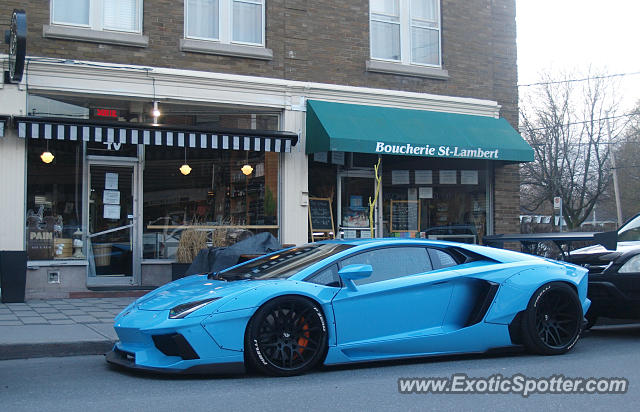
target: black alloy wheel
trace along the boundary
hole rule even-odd
[[[276,376],[290,376],[303,373],[311,369],[325,358],[327,347],[327,326],[323,313],[315,302],[300,296],[291,295],[277,298],[268,302],[258,309],[248,324],[245,336],[245,351],[247,363],[264,373]]]
[[[565,353],[572,348],[580,337],[583,319],[582,308],[576,292],[572,287],[564,283],[554,282],[542,286],[534,293],[523,316],[522,327],[522,334],[525,345],[530,351],[545,355],[553,355]]]

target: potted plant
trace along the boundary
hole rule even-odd
[[[182,231],[179,242],[176,254],[176,262],[172,264],[172,281],[181,278],[187,270],[199,252],[201,250],[207,247],[207,233],[208,232],[191,227]]]

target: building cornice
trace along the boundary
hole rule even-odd
[[[119,96],[131,99],[179,102],[217,103],[250,106],[257,106],[291,110],[304,110],[306,99],[311,99],[345,103],[446,112],[481,116],[498,117],[500,108],[496,101],[391,90],[318,83],[210,72],[142,66],[28,56],[25,72],[21,86],[32,92],[48,94],[99,96]],[[0,55],[0,65],[4,65],[8,55]]]

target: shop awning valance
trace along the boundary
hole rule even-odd
[[[534,157],[533,150],[505,119],[471,115],[371,106],[336,103],[312,100],[307,100],[306,137],[306,153],[336,151],[430,157],[496,160],[515,162],[533,161]]]
[[[3,137],[4,135],[5,129],[7,126],[9,118],[8,116],[0,116],[0,137]]]
[[[278,131],[265,131],[242,129],[215,129],[196,127],[181,127],[122,122],[104,122],[80,119],[24,117],[17,117],[13,119],[18,129],[18,136],[22,138],[113,143],[136,144],[197,148],[204,149],[241,150],[274,152],[290,152],[292,147],[297,143],[298,138],[295,133]]]

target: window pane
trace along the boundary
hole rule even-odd
[[[438,19],[437,14],[437,0],[411,0],[411,18],[437,22]]]
[[[187,11],[187,36],[211,39],[219,39],[219,0],[188,0]]]
[[[395,60],[400,60],[400,25],[373,21],[371,23],[371,49],[372,58]]]
[[[337,265],[333,264],[308,280],[309,282],[321,285],[333,287],[340,287],[341,283],[339,278]]]
[[[399,8],[398,6],[399,0],[371,0],[371,13],[377,13],[390,15],[397,16],[399,15]]]
[[[432,269],[430,260],[427,253],[426,249],[421,247],[394,247],[392,248],[378,249],[373,251],[362,253],[342,260],[341,267],[353,264],[368,264],[372,266],[373,270],[372,275],[368,278],[354,281],[358,285],[377,282],[400,277],[408,275],[426,272]]]
[[[59,141],[49,141],[33,139],[27,142],[27,194],[26,205],[27,211],[26,222],[27,252],[29,260],[73,259],[73,234],[82,230],[82,182],[83,178],[82,145],[75,142]],[[46,150],[54,155],[53,161],[47,164],[42,161],[40,156]],[[76,254],[76,258],[84,259],[83,255]]]
[[[89,25],[89,0],[55,0],[53,4],[53,23],[62,23],[80,25]]]
[[[413,27],[412,28],[412,62],[417,63],[438,65],[440,64],[439,53],[439,31],[435,30]]]
[[[138,19],[137,0],[105,0],[103,8],[104,22],[103,24],[105,29],[119,30],[124,31],[138,31]]]
[[[433,262],[433,264],[436,269],[445,268],[458,265],[452,256],[445,252],[441,250],[437,249],[433,249],[429,248],[429,253]]]
[[[233,41],[260,44],[262,43],[262,34],[263,30],[262,23],[262,4],[247,3],[238,1],[234,1],[233,8]]]

